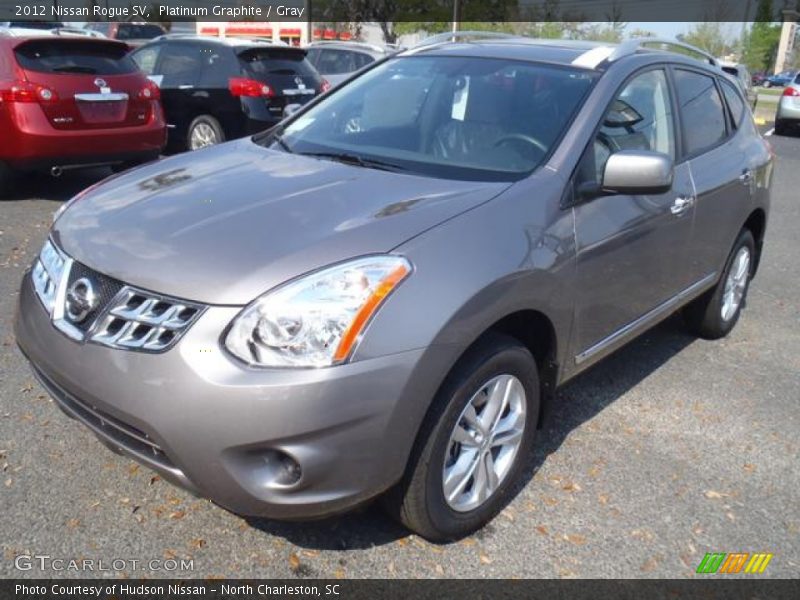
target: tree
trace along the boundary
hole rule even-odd
[[[678,35],[678,39],[686,43],[706,51],[714,56],[719,57],[728,53],[732,50],[733,45],[727,37],[723,28],[723,24],[719,22],[704,22],[695,24],[693,28],[687,33]]]
[[[773,17],[771,0],[759,0],[755,17],[755,21],[743,40],[743,61],[754,72],[769,70],[776,54],[780,38],[781,26],[771,22]]]

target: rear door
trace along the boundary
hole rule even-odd
[[[105,40],[52,37],[47,39],[37,38],[25,41],[15,47],[14,56],[24,79],[49,91],[49,101],[39,103],[54,129],[74,130],[136,126],[148,121],[152,108],[150,100],[140,96],[146,82],[134,62],[127,55],[127,47],[123,44]]]
[[[161,98],[170,132],[177,131],[179,138],[183,137],[192,119],[198,114],[207,113],[207,97],[196,92],[201,91],[199,87],[203,64],[203,43],[194,41],[176,40],[162,43],[151,78],[161,87]],[[146,46],[135,53],[136,59],[142,61],[141,52],[150,46]]]
[[[732,123],[717,82],[717,78],[705,72],[687,67],[675,67],[674,76],[682,125],[683,152],[688,158],[696,191],[695,228],[687,268],[696,279],[719,272],[737,233],[745,221],[750,203],[751,186],[754,182],[754,165],[750,165],[748,135],[737,136],[737,126]],[[736,116],[739,124],[744,124],[744,114]],[[719,81],[719,85],[731,85],[727,82]]]
[[[690,158],[691,170],[697,193],[695,228],[688,265],[696,278],[711,273],[719,274],[733,244],[751,209],[754,190],[765,155],[765,148],[756,130],[749,112],[744,109],[740,93],[731,83],[705,73],[681,68],[674,71],[684,132],[684,150]],[[723,102],[727,92],[729,102]]]
[[[267,108],[272,119],[281,118],[285,105],[295,103],[304,104],[313,98],[322,91],[322,79],[319,74],[307,59],[304,50],[297,48],[259,46],[237,50],[244,77],[267,84],[275,95],[270,98],[257,100]]]

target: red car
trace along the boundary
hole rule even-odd
[[[57,176],[61,169],[93,165],[127,166],[156,159],[166,142],[166,126],[161,105],[159,88],[144,75],[127,55],[129,49],[125,43],[86,37],[73,37],[45,34],[30,36],[0,36],[0,174],[0,193],[14,172],[46,168]]]

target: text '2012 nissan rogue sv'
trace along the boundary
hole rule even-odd
[[[16,339],[41,381],[65,412],[87,425],[102,440],[198,494],[240,514],[295,519],[328,516],[380,495],[407,527],[432,540],[454,540],[482,526],[508,502],[532,452],[535,432],[558,386],[680,308],[693,332],[710,339],[726,336],[737,322],[761,253],[768,211],[773,154],[758,133],[740,89],[714,64],[635,41],[613,46],[478,37],[429,43],[380,62],[344,86],[324,95],[264,134],[160,161],[114,177],[78,195],[57,215],[48,239],[21,284]]]

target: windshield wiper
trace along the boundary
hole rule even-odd
[[[386,161],[375,159],[366,158],[353,154],[341,152],[302,152],[301,155],[333,160],[347,164],[354,165],[366,168],[371,168],[389,171],[404,171],[406,169],[400,165]]]
[[[281,134],[276,132],[271,137],[282,149],[288,153],[293,153],[293,151],[283,138]]]

